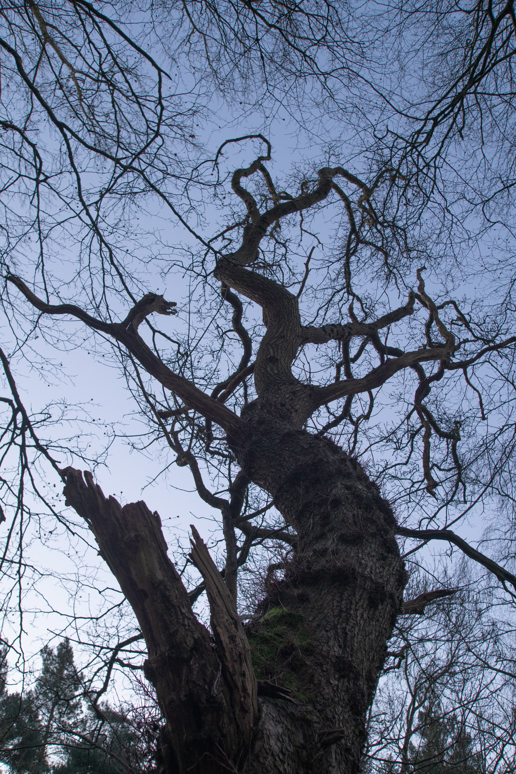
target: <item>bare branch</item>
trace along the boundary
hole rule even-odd
[[[459,547],[466,555],[485,567],[491,572],[503,583],[508,582],[516,589],[516,576],[501,567],[495,562],[470,546],[466,541],[461,538],[452,531],[447,529],[439,530],[424,530],[410,529],[398,526],[396,529],[396,533],[402,536],[426,541],[434,539],[447,541]]]
[[[20,278],[10,275],[7,279],[17,287],[34,307],[43,313],[53,315],[70,315],[84,322],[88,327],[106,334],[123,344],[145,369],[165,387],[179,396],[188,407],[195,409],[218,424],[231,434],[238,435],[242,427],[242,423],[236,415],[220,403],[204,393],[183,377],[175,373],[155,354],[151,350],[130,324],[126,328],[124,324],[106,323],[92,317],[77,306],[69,304],[55,305],[48,304],[37,297]],[[164,303],[160,296],[156,301],[161,309]],[[141,313],[141,309],[137,308],[134,319]]]
[[[257,686],[252,664],[250,647],[242,624],[238,616],[234,599],[230,593],[197,530],[191,525],[193,538],[192,543],[191,559],[203,576],[210,605],[211,622],[218,649],[224,677],[231,691],[234,704],[246,718],[247,727],[253,729],[258,717]]]
[[[315,408],[347,395],[354,395],[372,390],[381,386],[396,373],[406,368],[412,367],[417,363],[443,360],[448,358],[450,353],[448,347],[444,346],[433,349],[426,348],[404,353],[398,357],[387,360],[364,377],[337,382],[324,387],[314,387],[313,397]]]
[[[361,323],[357,321],[343,324],[327,324],[319,327],[309,326],[302,326],[301,331],[301,345],[306,343],[321,344],[332,340],[341,341],[347,341],[354,337],[369,337],[375,334],[379,330],[385,328],[409,315],[413,314],[415,298],[415,294],[411,291],[407,304],[381,317],[377,320],[370,323]]]
[[[439,599],[456,594],[457,590],[442,589],[434,590],[433,591],[425,592],[412,599],[403,602],[403,605],[401,613],[403,615],[422,615],[424,612],[427,605]]]

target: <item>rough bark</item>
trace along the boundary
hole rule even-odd
[[[250,428],[247,446],[234,449],[247,476],[274,496],[274,502],[289,524],[297,530],[298,540],[282,581],[274,585],[262,605],[262,618],[248,627],[258,677],[275,680],[292,688],[300,704],[294,708],[283,703],[268,704],[261,718],[258,739],[254,749],[255,763],[250,771],[283,774],[298,772],[353,774],[359,770],[360,753],[365,739],[366,717],[385,656],[387,642],[401,605],[406,576],[394,536],[395,522],[392,511],[359,465],[327,439],[315,437],[262,415],[255,404],[247,418]],[[285,644],[272,651],[283,637]]]
[[[392,512],[364,471],[330,440],[308,434],[303,428],[315,409],[328,401],[377,387],[399,370],[430,360],[449,361],[455,346],[454,336],[443,327],[420,279],[418,300],[431,311],[445,343],[408,353],[380,344],[378,330],[413,312],[414,293],[406,305],[364,328],[361,324],[326,326],[320,330],[302,327],[298,298],[277,282],[249,268],[257,261],[259,245],[268,228],[281,218],[325,200],[339,175],[360,189],[365,203],[369,202],[370,189],[343,168],[323,169],[313,190],[280,202],[262,214],[241,181],[258,171],[267,174],[260,159],[233,175],[233,190],[244,201],[249,217],[239,250],[219,259],[213,274],[228,292],[237,291],[261,307],[266,331],[259,344],[253,368],[257,399],[238,416],[217,400],[218,388],[211,397],[168,368],[139,336],[138,325],[149,313],[172,314],[172,304],[155,295],[144,296],[122,323],[104,323],[71,304],[52,305],[40,299],[17,277],[8,278],[42,314],[71,315],[122,344],[151,376],[205,418],[223,428],[245,478],[269,492],[286,522],[297,534],[283,580],[271,585],[255,619],[245,633],[236,613],[234,598],[236,559],[228,555],[228,587],[222,582],[204,544],[194,532],[192,559],[203,576],[210,606],[213,637],[195,618],[184,586],[168,556],[158,518],[142,502],[121,507],[113,498],[106,499],[90,478],[68,469],[65,491],[69,502],[89,524],[108,563],[139,620],[148,650],[147,674],[155,686],[166,723],[161,749],[163,774],[234,771],[249,774],[357,774],[364,741],[367,715],[396,616],[401,610],[405,573],[395,539],[396,524]],[[375,340],[383,362],[366,376],[320,386],[299,382],[291,368],[302,343],[365,335]],[[248,368],[249,341],[240,333],[245,352],[240,366]],[[225,510],[225,535],[234,529]],[[233,383],[234,375],[220,387]]]
[[[308,276],[306,272],[297,296],[259,267],[260,245],[270,227],[321,202],[334,192],[343,200],[352,238],[359,240],[352,202],[335,181],[342,177],[359,195],[354,209],[369,223],[379,223],[371,196],[382,175],[370,187],[342,167],[322,168],[314,185],[303,184],[297,197],[277,192],[263,162],[270,159],[270,143],[266,154],[233,174],[232,187],[248,212],[239,248],[218,259],[212,275],[221,282],[222,297],[234,307],[233,329],[244,348],[239,367],[207,395],[180,373],[175,373],[141,337],[138,328],[149,314],[174,314],[173,303],[147,293],[119,323],[95,318],[74,304],[52,304],[37,297],[21,278],[8,274],[7,278],[41,314],[71,316],[125,348],[133,360],[184,405],[157,413],[162,420],[194,410],[204,418],[208,453],[213,423],[221,427],[240,465],[242,478],[266,490],[294,533],[258,528],[237,518],[241,509],[208,492],[191,451],[182,454],[181,464],[190,464],[199,495],[222,511],[227,553],[224,583],[199,536],[195,532],[191,557],[202,574],[210,605],[212,634],[197,621],[179,575],[167,556],[158,516],[139,503],[122,507],[112,498],[106,499],[90,478],[70,469],[65,472],[67,500],[89,524],[108,563],[138,618],[148,649],[147,675],[155,686],[166,723],[161,746],[161,774],[237,772],[249,774],[358,774],[367,716],[396,615],[400,612],[406,576],[394,535],[452,541],[505,582],[516,583],[516,578],[447,530],[397,529],[391,510],[361,467],[329,440],[305,432],[307,421],[321,406],[379,388],[402,369],[414,369],[419,380],[413,404],[423,432],[423,471],[430,494],[435,488],[429,449],[432,432],[448,442],[460,482],[461,469],[456,450],[459,431],[443,429],[423,401],[448,370],[465,370],[485,356],[515,343],[516,336],[497,341],[477,336],[454,302],[458,317],[452,328],[441,315],[448,302],[437,306],[426,292],[420,269],[418,291],[410,293],[406,304],[374,320],[359,321],[350,305],[350,319],[316,327],[302,323],[298,299]],[[244,631],[235,608],[238,563],[235,526],[248,536],[282,539],[293,548],[281,582],[271,583],[251,624]],[[292,366],[304,344],[322,345],[331,341],[342,342],[344,379],[339,364],[335,379],[325,378],[321,384],[299,381]],[[409,352],[391,345],[378,333],[413,313],[416,302],[428,312],[423,345]],[[254,346],[242,323],[242,304],[237,293],[261,307],[266,332]],[[237,385],[253,372],[257,398],[238,415],[224,404]],[[379,364],[355,378],[347,345],[353,339],[361,339],[355,362],[369,344]],[[263,213],[243,182],[258,173],[268,189],[272,206]],[[459,321],[479,346],[460,361],[456,357],[464,342],[454,332]],[[451,591],[428,592],[407,604],[405,612],[418,614],[430,601]],[[422,363],[438,363],[432,374],[425,371]]]
[[[234,664],[241,667],[227,670],[228,654],[219,645],[215,646],[208,631],[195,617],[185,588],[168,554],[158,514],[151,512],[142,501],[122,506],[112,497],[105,498],[100,488],[94,484],[91,475],[68,468],[63,472],[66,478],[65,495],[69,504],[85,519],[96,538],[101,554],[111,569],[138,619],[147,647],[146,676],[154,685],[166,723],[160,746],[160,768],[167,774],[215,774],[227,772],[229,764],[236,765],[247,752],[257,720],[256,687],[254,677],[246,667],[249,660],[246,639],[236,626],[230,633],[227,612],[228,601],[209,577],[210,596],[217,600],[211,611],[215,630],[225,627],[226,637],[230,637]]]
[[[69,468],[66,472],[66,499],[89,524],[104,556],[138,618],[148,649],[147,675],[154,684],[167,725],[162,744],[161,771],[165,774],[234,771],[251,774],[356,774],[365,737],[366,718],[396,616],[401,608],[405,573],[394,536],[395,523],[391,510],[359,465],[331,442],[260,415],[256,407],[246,416],[247,442],[234,447],[245,475],[274,495],[276,505],[298,536],[284,579],[271,585],[254,621],[244,629],[237,618],[233,600],[199,536],[194,532],[192,558],[206,581],[214,637],[195,618],[186,591],[167,553],[158,515],[150,512],[142,502],[121,507],[113,497],[106,499],[91,478]],[[284,698],[271,699],[270,683],[284,687]],[[269,697],[256,698],[257,680],[268,686]]]

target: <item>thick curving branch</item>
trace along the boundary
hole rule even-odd
[[[90,473],[67,468],[63,471],[66,501],[86,521],[99,546],[99,552],[113,573],[138,620],[148,651],[148,659],[145,665],[146,676],[155,686],[161,710],[167,722],[165,737],[162,741],[162,755],[168,758],[168,769],[183,774],[193,768],[200,774],[224,774],[227,760],[237,760],[250,745],[257,721],[257,688],[250,661],[249,647],[236,613],[235,604],[206,548],[194,530],[194,552],[196,562],[202,572],[208,591],[216,640],[215,647],[208,631],[197,619],[192,609],[190,598],[174,565],[169,558],[159,515],[151,512],[144,502],[130,503],[122,507],[114,497],[106,498]]]
[[[221,289],[221,297],[230,304],[234,311],[232,317],[232,327],[242,343],[243,351],[240,362],[235,372],[217,385],[211,394],[213,398],[216,398],[224,402],[231,393],[227,390],[236,388],[240,382],[238,379],[242,371],[247,371],[252,354],[252,341],[248,332],[242,323],[243,311],[243,306],[241,301],[237,295],[231,291],[229,287],[223,283]],[[221,394],[226,393],[225,399],[221,400]]]
[[[7,280],[16,287],[35,308],[43,314],[54,315],[68,315],[76,318],[92,329],[107,335],[122,344],[150,375],[166,388],[175,394],[190,408],[194,409],[220,426],[232,437],[238,437],[243,430],[243,423],[234,413],[220,402],[200,390],[190,381],[174,372],[153,352],[139,335],[135,324],[141,321],[140,317],[152,312],[167,314],[173,313],[171,302],[165,302],[162,297],[149,294],[134,306],[122,323],[107,323],[91,316],[79,307],[72,304],[52,305],[37,297],[19,277],[8,275]]]
[[[241,266],[230,257],[220,261],[215,271],[216,277],[259,305],[263,311],[263,317],[267,330],[259,346],[254,367],[255,386],[259,395],[269,388],[276,388],[280,385],[297,385],[298,382],[292,374],[291,367],[298,352],[301,328],[298,299],[284,287],[273,280]]]
[[[384,315],[377,320],[369,323],[354,321],[343,324],[327,324],[319,327],[313,326],[301,326],[301,345],[308,343],[317,344],[327,343],[332,340],[339,341],[347,341],[354,337],[372,337],[380,330],[414,313],[415,292],[410,292],[407,304]]]
[[[290,196],[274,197],[275,201],[273,206],[260,215],[255,201],[251,194],[240,185],[241,177],[250,175],[259,170],[265,157],[261,157],[246,169],[237,171],[233,189],[245,204],[251,222],[245,227],[241,246],[230,256],[232,261],[243,266],[251,264],[257,260],[259,246],[269,227],[283,218],[295,213],[300,213],[325,200],[333,189],[333,181],[335,177],[342,177],[362,191],[361,201],[369,202],[372,190],[356,176],[341,167],[332,168],[328,167],[320,169],[318,173],[318,183],[310,192],[303,192],[296,197]],[[279,198],[286,199],[279,202]]]
[[[204,580],[210,607],[212,629],[217,646],[217,652],[221,663],[222,675],[229,689],[234,707],[239,706],[244,715],[249,717],[250,726],[252,730],[258,719],[257,686],[252,663],[250,646],[241,621],[237,612],[235,599],[224,582],[205,544],[194,526],[191,525],[192,534],[190,558],[201,574]]]
[[[6,277],[6,281],[14,285],[37,310],[44,314],[64,316],[69,315],[78,319],[94,330],[111,335],[113,334],[113,324],[104,322],[93,317],[76,305],[66,303],[57,305],[50,304],[44,301],[34,294],[21,278],[15,275],[9,274]]]
[[[407,368],[413,367],[416,363],[447,360],[450,356],[450,350],[446,345],[432,349],[424,348],[404,353],[397,357],[389,359],[363,377],[336,382],[326,386],[313,388],[312,398],[315,408],[343,397],[373,390],[381,386],[396,373]]]
[[[224,404],[234,391],[254,370],[254,364],[249,365],[252,354],[252,340],[242,322],[243,312],[243,305],[239,297],[231,291],[227,284],[222,283],[221,290],[221,297],[230,304],[234,311],[232,317],[232,327],[242,343],[243,351],[240,362],[235,371],[224,380],[218,383],[211,393],[211,397]],[[206,448],[208,452],[213,439],[212,421],[207,417],[206,424]]]
[[[452,531],[447,529],[439,530],[435,530],[429,529],[425,530],[411,529],[398,526],[395,533],[404,537],[419,539],[425,541],[435,539],[447,541],[455,545],[463,551],[463,553],[483,566],[496,576],[502,583],[509,582],[516,589],[516,576],[503,568],[495,562],[470,546],[467,542]]]
[[[273,280],[247,268],[257,260],[259,246],[269,227],[284,217],[311,207],[327,198],[334,186],[334,177],[342,177],[361,191],[360,201],[370,206],[371,189],[357,177],[341,167],[320,169],[318,184],[309,192],[304,191],[296,197],[276,194],[263,163],[264,157],[260,157],[247,168],[237,170],[233,177],[233,189],[246,205],[249,222],[244,229],[241,246],[233,253],[223,257],[218,262],[213,275],[222,282],[261,306],[267,331],[260,344],[255,364],[255,384],[259,396],[278,389],[288,387],[306,395],[309,386],[301,384],[292,373],[292,365],[301,345],[308,342],[323,343],[332,339],[344,339],[356,334],[376,339],[378,330],[412,313],[416,295],[412,292],[405,306],[386,315],[368,326],[357,322],[344,326],[325,326],[319,329],[301,326],[298,298],[283,286]],[[255,199],[241,184],[243,177],[248,177],[259,171],[265,178],[275,205],[260,215]],[[319,406],[349,393],[345,392],[327,399],[318,391],[321,401],[316,400],[313,410]],[[391,375],[390,364],[385,370],[387,379]],[[363,389],[370,390],[371,386],[367,384]],[[353,386],[361,391],[359,383]],[[399,361],[399,367],[407,367]]]

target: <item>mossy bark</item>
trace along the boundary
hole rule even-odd
[[[395,521],[391,509],[361,467],[328,439],[313,436],[276,421],[274,434],[257,413],[249,420],[253,430],[246,445],[236,450],[246,475],[273,495],[276,506],[296,532],[299,538],[282,580],[271,588],[262,604],[262,617],[247,627],[258,677],[276,681],[291,690],[299,705],[288,705],[279,701],[262,713],[259,737],[263,746],[255,749],[255,761],[249,772],[357,774],[365,735],[366,719],[383,662],[388,638],[401,607],[406,575],[394,535]],[[277,729],[282,726],[290,737],[289,754],[285,757]]]
[[[207,551],[196,539],[192,556],[207,582],[214,639],[195,617],[178,574],[168,558],[158,519],[141,503],[121,507],[113,498],[106,499],[90,478],[85,482],[77,471],[67,471],[66,498],[88,522],[103,554],[132,606],[141,625],[149,653],[147,674],[154,684],[167,725],[162,739],[161,774],[214,774],[228,770],[245,774],[357,774],[365,736],[366,720],[396,616],[401,608],[405,573],[394,536],[395,521],[390,508],[360,466],[329,440],[313,436],[276,419],[273,427],[255,412],[246,417],[250,431],[232,446],[246,475],[273,495],[277,507],[297,534],[297,541],[282,581],[271,585],[267,598],[261,601],[256,620],[243,629],[234,610],[232,597],[216,575]],[[262,680],[284,687],[286,698],[255,697]]]

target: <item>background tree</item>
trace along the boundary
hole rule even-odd
[[[14,774],[31,774],[35,772],[52,772],[56,774],[119,774],[123,772],[152,772],[153,768],[152,760],[155,750],[147,751],[145,737],[149,731],[135,716],[131,718],[122,711],[116,711],[105,702],[99,704],[92,702],[92,696],[87,689],[84,677],[75,668],[73,651],[68,640],[63,640],[55,650],[46,645],[41,652],[41,667],[30,690],[9,693],[4,690],[0,703],[0,722],[1,736],[0,761]],[[147,716],[147,725],[152,726],[152,720]],[[2,652],[5,656],[8,650],[7,645]]]
[[[390,644],[386,666],[370,717],[370,729],[364,764],[370,772],[463,771],[484,774],[513,771],[514,765],[514,683],[510,666],[514,660],[512,625],[495,587],[479,589],[478,577],[463,566],[446,584],[456,589],[455,593],[433,603],[424,615],[412,614],[400,618]],[[413,569],[410,593],[424,588],[424,577]]]
[[[43,742],[43,735],[38,710],[34,700],[34,694],[28,690],[23,696],[20,692],[8,693],[7,689],[8,671],[7,657],[9,650],[7,643],[2,642],[0,653],[0,670],[1,674],[0,691],[0,762],[17,774],[27,774],[28,772],[45,773],[48,769]]]
[[[17,774],[27,774],[32,771],[43,774],[50,771],[45,757],[40,754],[43,749],[43,734],[37,710],[33,702],[33,696],[30,692],[23,696],[18,693],[13,693],[2,697],[1,708],[1,740],[0,759],[3,764],[9,766],[9,769]]]
[[[465,774],[476,774],[480,765],[479,756],[473,752],[471,738],[460,726],[454,714],[443,717],[442,709],[436,700],[433,705],[429,702],[426,708],[419,712],[418,720],[420,741],[418,745],[412,743],[409,751],[410,755],[410,766],[412,771],[433,772],[440,774],[445,774],[449,772],[458,772]]]
[[[453,199],[459,176],[432,177],[432,170],[453,167],[461,132],[454,133],[453,109],[441,115],[438,105],[449,98],[446,83],[431,105],[430,118],[409,115],[389,84],[395,68],[377,78],[360,36],[367,32],[369,45],[407,27],[412,8],[401,6],[402,26],[394,24],[394,10],[383,27],[342,4],[237,4],[151,8],[162,27],[143,24],[140,9],[113,8],[110,16],[86,2],[6,7],[2,15],[8,85],[2,96],[5,161],[4,305],[13,340],[1,358],[10,395],[3,400],[7,428],[1,440],[13,474],[1,483],[11,518],[4,561],[12,583],[21,583],[31,567],[19,550],[29,520],[41,517],[24,488],[27,480],[54,517],[69,530],[81,529],[39,486],[33,471],[45,462],[64,483],[66,498],[92,535],[137,619],[130,636],[114,639],[113,659],[106,659],[107,678],[124,649],[143,636],[146,650],[145,675],[155,687],[165,724],[160,741],[160,771],[355,772],[359,768],[369,710],[408,579],[396,537],[447,541],[516,589],[516,576],[449,529],[492,497],[513,498],[508,487],[514,448],[514,308],[511,298],[506,243],[484,261],[483,248],[504,233],[497,223],[456,232],[455,223],[468,209],[467,180]],[[191,586],[179,555],[171,562],[159,517],[140,502],[124,506],[55,455],[58,445],[42,437],[45,414],[29,416],[16,385],[11,361],[20,354],[47,373],[48,345],[97,349],[120,367],[147,423],[147,439],[191,471],[200,498],[220,515],[224,546],[220,573],[196,530],[188,560],[198,573]],[[246,55],[233,70],[233,95],[249,94],[256,77],[272,102],[293,93],[300,108],[314,83],[318,94],[299,120],[306,131],[330,109],[349,132],[377,94],[373,131],[360,131],[361,160],[351,164],[342,149],[317,151],[301,173],[275,172],[271,144],[254,126],[205,152],[198,135],[208,108],[204,81],[195,82],[193,72],[218,81],[234,63],[234,40]],[[254,610],[238,610],[239,569],[266,551],[275,558],[267,570],[263,597]],[[149,290],[173,276],[186,276],[190,287],[177,302]],[[421,612],[447,589],[436,588],[406,602],[406,612]],[[170,243],[154,226],[172,221],[190,241]],[[206,590],[212,629],[203,624],[191,604]],[[501,13],[492,41],[511,39],[510,13]],[[497,57],[486,69],[468,69],[487,90]],[[464,13],[447,7],[438,17],[446,28]],[[78,437],[72,462],[92,458]],[[512,56],[511,43],[496,72],[504,79]],[[386,117],[400,119],[399,130],[380,132]],[[481,292],[474,288],[479,253],[483,258]],[[478,31],[493,11],[479,6]],[[463,110],[473,90],[466,76],[467,89],[460,90]],[[177,44],[172,62],[160,41]],[[491,286],[485,275],[486,264],[498,271]],[[136,226],[138,213],[157,220]],[[179,311],[178,322],[155,322]],[[127,34],[131,20],[139,23],[134,36]],[[239,612],[252,617],[244,629]],[[340,111],[349,95],[350,114]],[[425,97],[418,84],[414,101]]]
[[[55,735],[61,736],[72,725],[77,723],[77,717],[81,703],[81,677],[75,667],[72,649],[69,640],[63,640],[54,651],[46,645],[41,652],[42,662],[42,668],[35,685],[35,695],[43,730],[43,737],[39,755],[41,761],[45,760],[48,745],[55,742]]]
[[[67,738],[61,740],[61,747],[65,759],[63,763],[52,768],[55,774],[118,774],[125,772],[153,771],[152,763],[148,768],[144,765],[150,762],[141,756],[141,745],[134,728],[127,717],[104,705],[96,714],[92,711],[79,722],[68,728]]]
[[[428,774],[477,774],[482,771],[480,757],[473,749],[471,737],[460,727],[454,714],[443,714],[442,708],[436,700],[433,706],[430,702],[424,709],[419,711],[417,721],[418,742],[410,742],[408,761],[402,765],[394,761],[386,761],[375,770],[390,774],[424,772]]]

